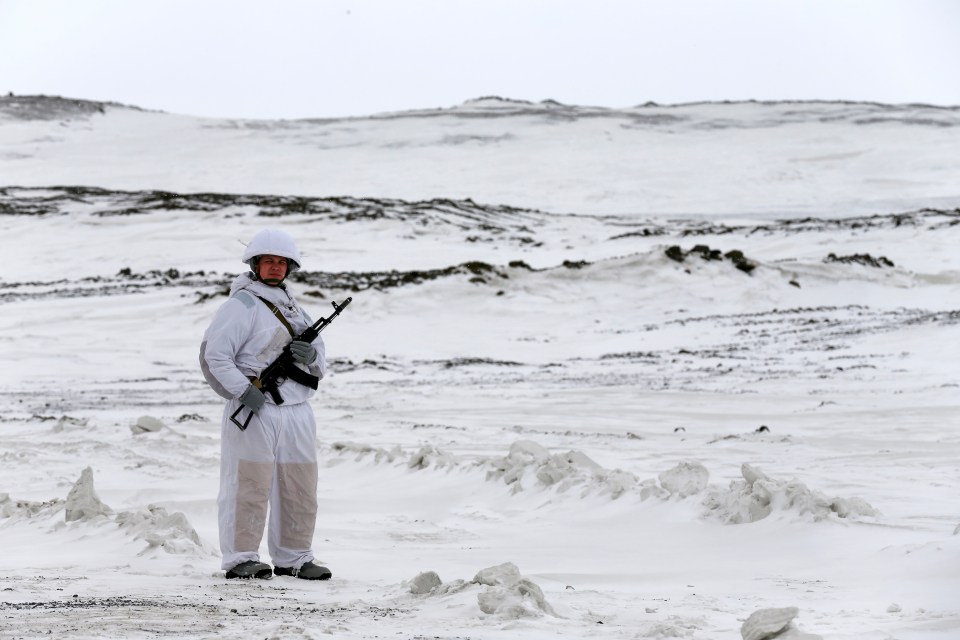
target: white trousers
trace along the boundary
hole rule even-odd
[[[251,420],[247,429],[242,431],[230,421],[230,415],[240,406],[238,400],[227,401],[222,422],[220,487],[218,498],[219,533],[223,569],[228,570],[245,561],[260,560],[259,550],[265,526],[268,525],[268,550],[274,566],[299,568],[306,562],[313,560],[312,544],[317,514],[317,490],[316,425],[312,409],[307,402],[278,406],[267,402]],[[242,423],[249,412],[245,408],[237,418]]]

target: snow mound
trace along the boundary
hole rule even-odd
[[[61,499],[55,499],[43,502],[37,502],[18,500],[13,500],[6,492],[0,495],[0,518],[9,519],[15,521],[24,518],[31,518],[39,515],[48,516],[53,514],[64,508],[64,501]]]
[[[699,621],[687,620],[677,616],[670,616],[669,620],[642,624],[638,637],[662,639],[665,638],[686,638],[695,637],[695,633],[701,629],[701,625]]]
[[[799,481],[786,482],[770,478],[757,468],[745,463],[740,469],[744,479],[731,482],[728,489],[711,491],[703,501],[707,509],[706,514],[720,519],[729,524],[756,522],[767,517],[774,511],[795,511],[816,521],[821,521],[835,515],[842,518],[873,517],[880,515],[878,511],[863,499],[856,497],[851,498],[829,497],[817,491],[812,490]]]
[[[14,501],[6,494],[0,494],[0,518],[31,518],[37,516],[51,516],[64,509],[66,522],[86,523],[113,522],[135,539],[144,540],[148,546],[137,555],[143,555],[153,549],[162,549],[168,553],[190,554],[205,550],[201,540],[183,513],[177,512],[170,514],[162,507],[151,505],[136,511],[122,511],[112,518],[114,511],[100,500],[95,491],[92,468],[86,467],[80,477],[71,489],[65,501],[58,499],[42,502]]]
[[[80,477],[71,489],[66,500],[55,499],[44,502],[19,501],[11,499],[8,494],[0,494],[0,518],[8,518],[12,521],[37,517],[52,518],[62,509],[65,513],[64,519],[66,523],[104,525],[113,523],[136,540],[143,540],[148,544],[138,555],[143,555],[154,549],[176,554],[199,554],[209,555],[199,536],[183,513],[177,512],[170,514],[162,507],[151,505],[138,510],[121,512],[114,515],[114,511],[100,500],[95,491],[92,468],[86,467]],[[65,526],[61,521],[57,527]]]
[[[174,554],[196,554],[204,551],[200,537],[182,512],[169,513],[162,507],[150,504],[146,508],[135,511],[120,512],[116,517],[116,523],[135,539],[144,540],[148,545],[137,555],[143,555],[152,550],[161,550]]]
[[[5,493],[0,494],[0,517],[15,520],[42,517],[51,517],[62,509],[65,513],[64,518],[65,522],[85,522],[107,517],[113,514],[113,510],[101,501],[95,492],[92,467],[87,467],[81,473],[80,477],[72,487],[65,500],[57,498],[42,502],[15,500]]]
[[[582,487],[582,496],[594,494],[607,495],[613,500],[629,492],[638,492],[642,499],[655,498],[664,500],[674,497],[681,499],[700,492],[706,488],[710,473],[703,465],[694,461],[684,461],[659,475],[659,485],[656,479],[641,480],[633,473],[619,469],[608,469],[598,464],[583,452],[573,450],[566,453],[552,454],[536,442],[523,440],[513,443],[507,456],[487,461],[494,468],[486,474],[488,479],[501,479],[511,487],[514,494],[524,490],[525,480],[542,488],[555,487],[562,492],[576,486]]]
[[[437,573],[433,571],[428,571],[419,574],[411,580],[409,588],[410,593],[417,595],[421,595],[429,593],[441,585],[442,581]]]
[[[510,620],[535,618],[547,615],[561,617],[546,600],[540,586],[521,575],[519,569],[512,563],[508,562],[503,564],[482,569],[469,581],[458,579],[444,584],[437,573],[433,571],[424,571],[409,581],[405,581],[403,585],[412,595],[440,598],[462,594],[478,587],[482,589],[477,595],[477,603],[483,613]]]
[[[709,478],[709,472],[701,463],[694,461],[686,461],[680,463],[668,471],[662,472],[659,476],[661,487],[672,495],[682,498],[701,492],[706,488]]]
[[[407,467],[411,469],[425,469],[429,467],[439,468],[443,468],[447,467],[452,468],[458,465],[458,461],[456,457],[451,454],[440,450],[430,445],[424,445],[418,452],[410,457],[407,463]]]
[[[619,469],[608,469],[597,463],[582,451],[573,450],[563,453],[550,453],[546,448],[531,440],[518,440],[511,445],[507,455],[467,460],[449,453],[428,443],[415,452],[404,452],[398,446],[388,450],[354,442],[336,442],[331,445],[331,449],[342,456],[352,453],[354,461],[359,462],[371,456],[376,464],[386,463],[416,471],[431,469],[437,470],[476,469],[486,470],[486,481],[504,481],[515,495],[530,487],[564,493],[577,486],[581,489],[580,498],[600,494],[616,499],[628,493],[638,494],[642,500],[653,498],[664,500],[675,498],[682,499],[706,490],[710,472],[700,463],[695,461],[683,461],[659,475],[659,481],[653,478],[641,480],[633,473]],[[341,458],[328,463],[337,464],[343,462]]]
[[[140,417],[130,428],[133,435],[140,435],[146,433],[151,433],[158,432],[167,427],[163,422],[156,418],[151,416],[146,415]]]
[[[325,630],[321,631],[319,630],[315,633],[307,628],[298,624],[288,623],[280,623],[266,631],[265,640],[317,640],[324,637],[330,637],[330,632]]]
[[[770,608],[758,610],[750,615],[741,627],[741,635],[744,640],[763,640],[774,637],[784,631],[786,628],[799,613],[799,609],[795,607],[788,607],[784,608]]]
[[[533,582],[521,576],[518,568],[511,562],[484,569],[477,573],[472,582],[489,587],[478,595],[478,605],[484,613],[512,619],[540,617],[545,614],[558,617],[556,613],[545,599],[541,588]]]
[[[97,495],[94,488],[93,471],[91,467],[87,467],[81,472],[81,476],[71,489],[66,499],[65,508],[65,522],[82,521],[88,521],[103,516],[110,516],[114,511],[102,502]]]
[[[402,456],[402,451],[398,445],[391,450],[379,448],[364,444],[352,442],[335,442],[330,446],[334,452],[340,454],[353,454],[356,462],[363,460],[367,455],[373,454],[375,463],[387,462],[385,463],[392,463],[398,458]]]
[[[709,485],[710,473],[702,463],[692,460],[682,461],[653,478],[642,480],[631,472],[603,467],[581,451],[573,450],[562,453],[552,453],[535,441],[519,440],[511,445],[507,455],[474,459],[461,458],[428,444],[413,452],[403,451],[398,447],[388,450],[355,443],[336,443],[332,448],[339,453],[354,453],[358,462],[371,455],[377,463],[386,463],[416,471],[432,470],[480,469],[486,472],[486,480],[506,483],[514,495],[532,489],[563,493],[579,487],[579,498],[602,494],[614,500],[629,493],[643,500],[680,500],[703,494],[704,517],[715,517],[728,524],[750,523],[764,519],[776,511],[793,512],[817,522],[833,517],[845,518],[878,517],[881,513],[861,497],[831,497],[809,488],[801,482],[772,479],[760,470],[746,463],[741,466],[742,480],[733,481],[726,489]]]
[[[543,447],[534,441],[523,440],[512,443],[507,456],[488,460],[488,464],[494,468],[487,473],[487,479],[501,479],[512,488],[513,494],[524,490],[524,481],[534,482],[542,487],[555,487],[562,492],[576,486],[583,486],[584,494],[596,492],[609,495],[614,499],[638,486],[638,479],[634,474],[617,469],[611,470],[604,468],[581,451],[571,451],[561,454],[551,454]]]
[[[791,624],[800,611],[797,607],[787,607],[785,608],[769,608],[759,610],[750,615],[741,627],[741,635],[744,640],[823,640],[821,636],[803,633]]]
[[[68,429],[81,428],[87,427],[89,420],[87,419],[77,419],[63,414],[57,421],[51,430],[55,433],[61,433]]]

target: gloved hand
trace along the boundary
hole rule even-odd
[[[251,384],[243,393],[239,398],[240,403],[247,407],[254,413],[258,412],[261,409],[265,402],[265,396],[257,387]]]
[[[294,360],[305,365],[310,365],[317,359],[317,351],[311,344],[303,341],[294,341],[290,343],[289,348]]]

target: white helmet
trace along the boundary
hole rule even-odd
[[[253,260],[262,255],[274,255],[286,258],[289,262],[287,272],[291,273],[299,269],[301,264],[300,253],[293,238],[287,232],[277,229],[263,229],[255,235],[251,242],[247,245],[242,257],[242,261],[254,268]]]

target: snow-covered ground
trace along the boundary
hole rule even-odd
[[[0,219],[5,267],[0,278],[0,638],[53,637],[484,638],[738,638],[751,613],[778,608],[746,623],[745,638],[797,616],[782,638],[949,640],[960,637],[960,374],[960,111],[949,109],[836,103],[708,104],[618,111],[486,100],[448,109],[336,121],[263,122],[204,120],[90,102],[0,98]],[[325,334],[333,371],[313,403],[318,418],[321,509],[314,549],[335,574],[332,581],[227,582],[219,568],[215,518],[221,402],[204,384],[196,363],[199,341],[239,263],[242,244],[263,226],[281,226],[299,239],[306,262],[293,285],[315,317],[349,295],[354,302]]]

